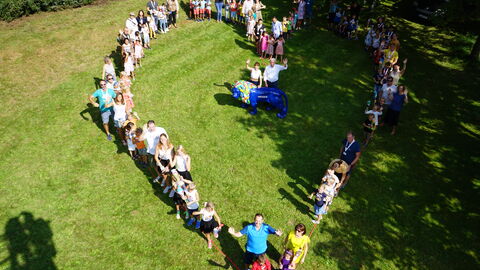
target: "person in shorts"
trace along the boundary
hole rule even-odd
[[[107,88],[106,80],[100,80],[100,86],[101,88],[95,91],[89,98],[89,100],[94,107],[98,107],[100,111],[103,125],[108,140],[111,141],[112,137],[109,131],[109,125],[110,119],[113,115],[113,107],[106,107],[106,105],[111,104],[116,95],[113,89]],[[98,102],[94,102],[96,98]]]

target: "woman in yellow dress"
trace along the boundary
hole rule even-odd
[[[290,265],[291,269],[295,269],[298,263],[303,264],[307,254],[308,250],[308,245],[310,242],[310,238],[306,235],[306,228],[304,224],[300,223],[295,226],[295,230],[290,232],[287,236],[284,243],[286,250],[293,250],[293,257]]]

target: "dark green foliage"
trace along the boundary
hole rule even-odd
[[[40,11],[52,11],[59,10],[64,8],[73,7],[77,7],[89,4],[93,2],[93,0],[0,0],[0,20],[11,21],[19,17],[26,15],[33,14]]]

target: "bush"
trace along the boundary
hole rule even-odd
[[[0,20],[11,21],[19,17],[26,15],[33,14],[40,11],[52,11],[59,10],[70,7],[79,7],[84,5],[91,4],[94,0],[0,0]]]

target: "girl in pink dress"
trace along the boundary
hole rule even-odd
[[[254,35],[254,30],[256,22],[252,15],[251,17],[250,15],[247,27],[247,31],[248,39],[249,41],[253,41],[255,40]]]
[[[284,47],[283,46],[285,42],[284,38],[282,37],[281,37],[277,40],[277,44],[275,52],[276,56],[275,55],[276,60],[279,55],[281,58],[281,60],[279,61],[283,62]]]
[[[262,50],[261,58],[265,58],[266,56],[265,54],[267,49],[268,43],[268,37],[269,37],[267,32],[265,31],[263,34],[262,38],[261,39],[261,52]]]
[[[122,92],[126,107],[126,110],[127,114],[132,113],[132,109],[134,108],[133,97],[134,96],[131,92],[130,87],[124,87],[123,89],[122,87]]]

